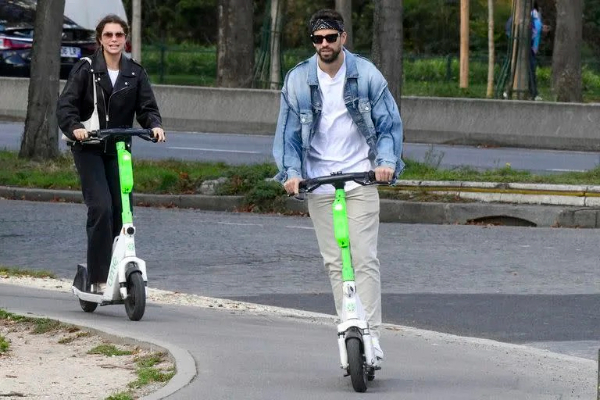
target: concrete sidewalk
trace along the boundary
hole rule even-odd
[[[542,227],[600,228],[600,186],[548,185],[520,184],[512,183],[400,181],[397,187],[381,189],[386,190],[425,191],[463,198],[464,202],[425,202],[392,200],[382,199],[380,220],[384,222],[439,224],[489,224]],[[134,193],[134,203],[143,206],[159,206],[200,209],[214,211],[234,211],[241,208],[243,201],[242,196],[180,195],[163,195]],[[82,202],[82,194],[77,191],[36,189],[0,186],[0,197],[20,200]],[[286,208],[290,211],[307,213],[306,203],[290,198],[285,203]]]

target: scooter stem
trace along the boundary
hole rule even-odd
[[[120,141],[116,143],[118,167],[119,169],[119,176],[121,192],[122,214],[122,221],[123,225],[132,223],[133,219],[131,210],[130,197],[133,187],[133,174],[131,153],[126,149],[126,145],[124,141]]]
[[[334,230],[335,237],[341,250],[342,262],[342,281],[345,282],[354,280],[354,273],[352,265],[350,246],[349,229],[346,206],[346,195],[344,189],[336,187],[335,194],[335,198],[332,207]]]

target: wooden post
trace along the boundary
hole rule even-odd
[[[465,89],[469,86],[469,0],[461,0],[461,18],[460,41],[460,88]]]
[[[132,0],[132,19],[131,23],[132,29],[131,35],[132,47],[132,58],[139,62],[141,62],[142,53],[141,49],[142,45],[141,34],[141,0]]]

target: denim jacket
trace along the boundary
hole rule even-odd
[[[351,117],[369,145],[369,158],[377,166],[387,166],[395,169],[394,180],[402,171],[405,165],[401,159],[403,140],[403,127],[397,106],[387,86],[387,82],[379,71],[369,60],[344,50],[346,66],[346,77],[344,87],[344,100]],[[273,153],[279,172],[274,178],[282,183],[294,177],[306,179],[306,159],[322,110],[322,103],[317,74],[317,54],[302,62],[287,73],[282,91],[279,116],[274,140]]]

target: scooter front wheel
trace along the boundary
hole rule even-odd
[[[98,305],[98,303],[85,301],[86,300],[79,300],[81,308],[85,312],[90,313],[95,311]]]
[[[353,387],[356,392],[365,392],[367,389],[367,375],[365,367],[361,341],[357,338],[353,337],[348,339],[346,342],[346,347],[348,356],[349,370]]]
[[[124,302],[127,314],[130,320],[134,321],[138,321],[144,316],[146,301],[146,292],[144,283],[141,272],[134,272],[129,277],[127,281],[127,289],[128,295]]]

